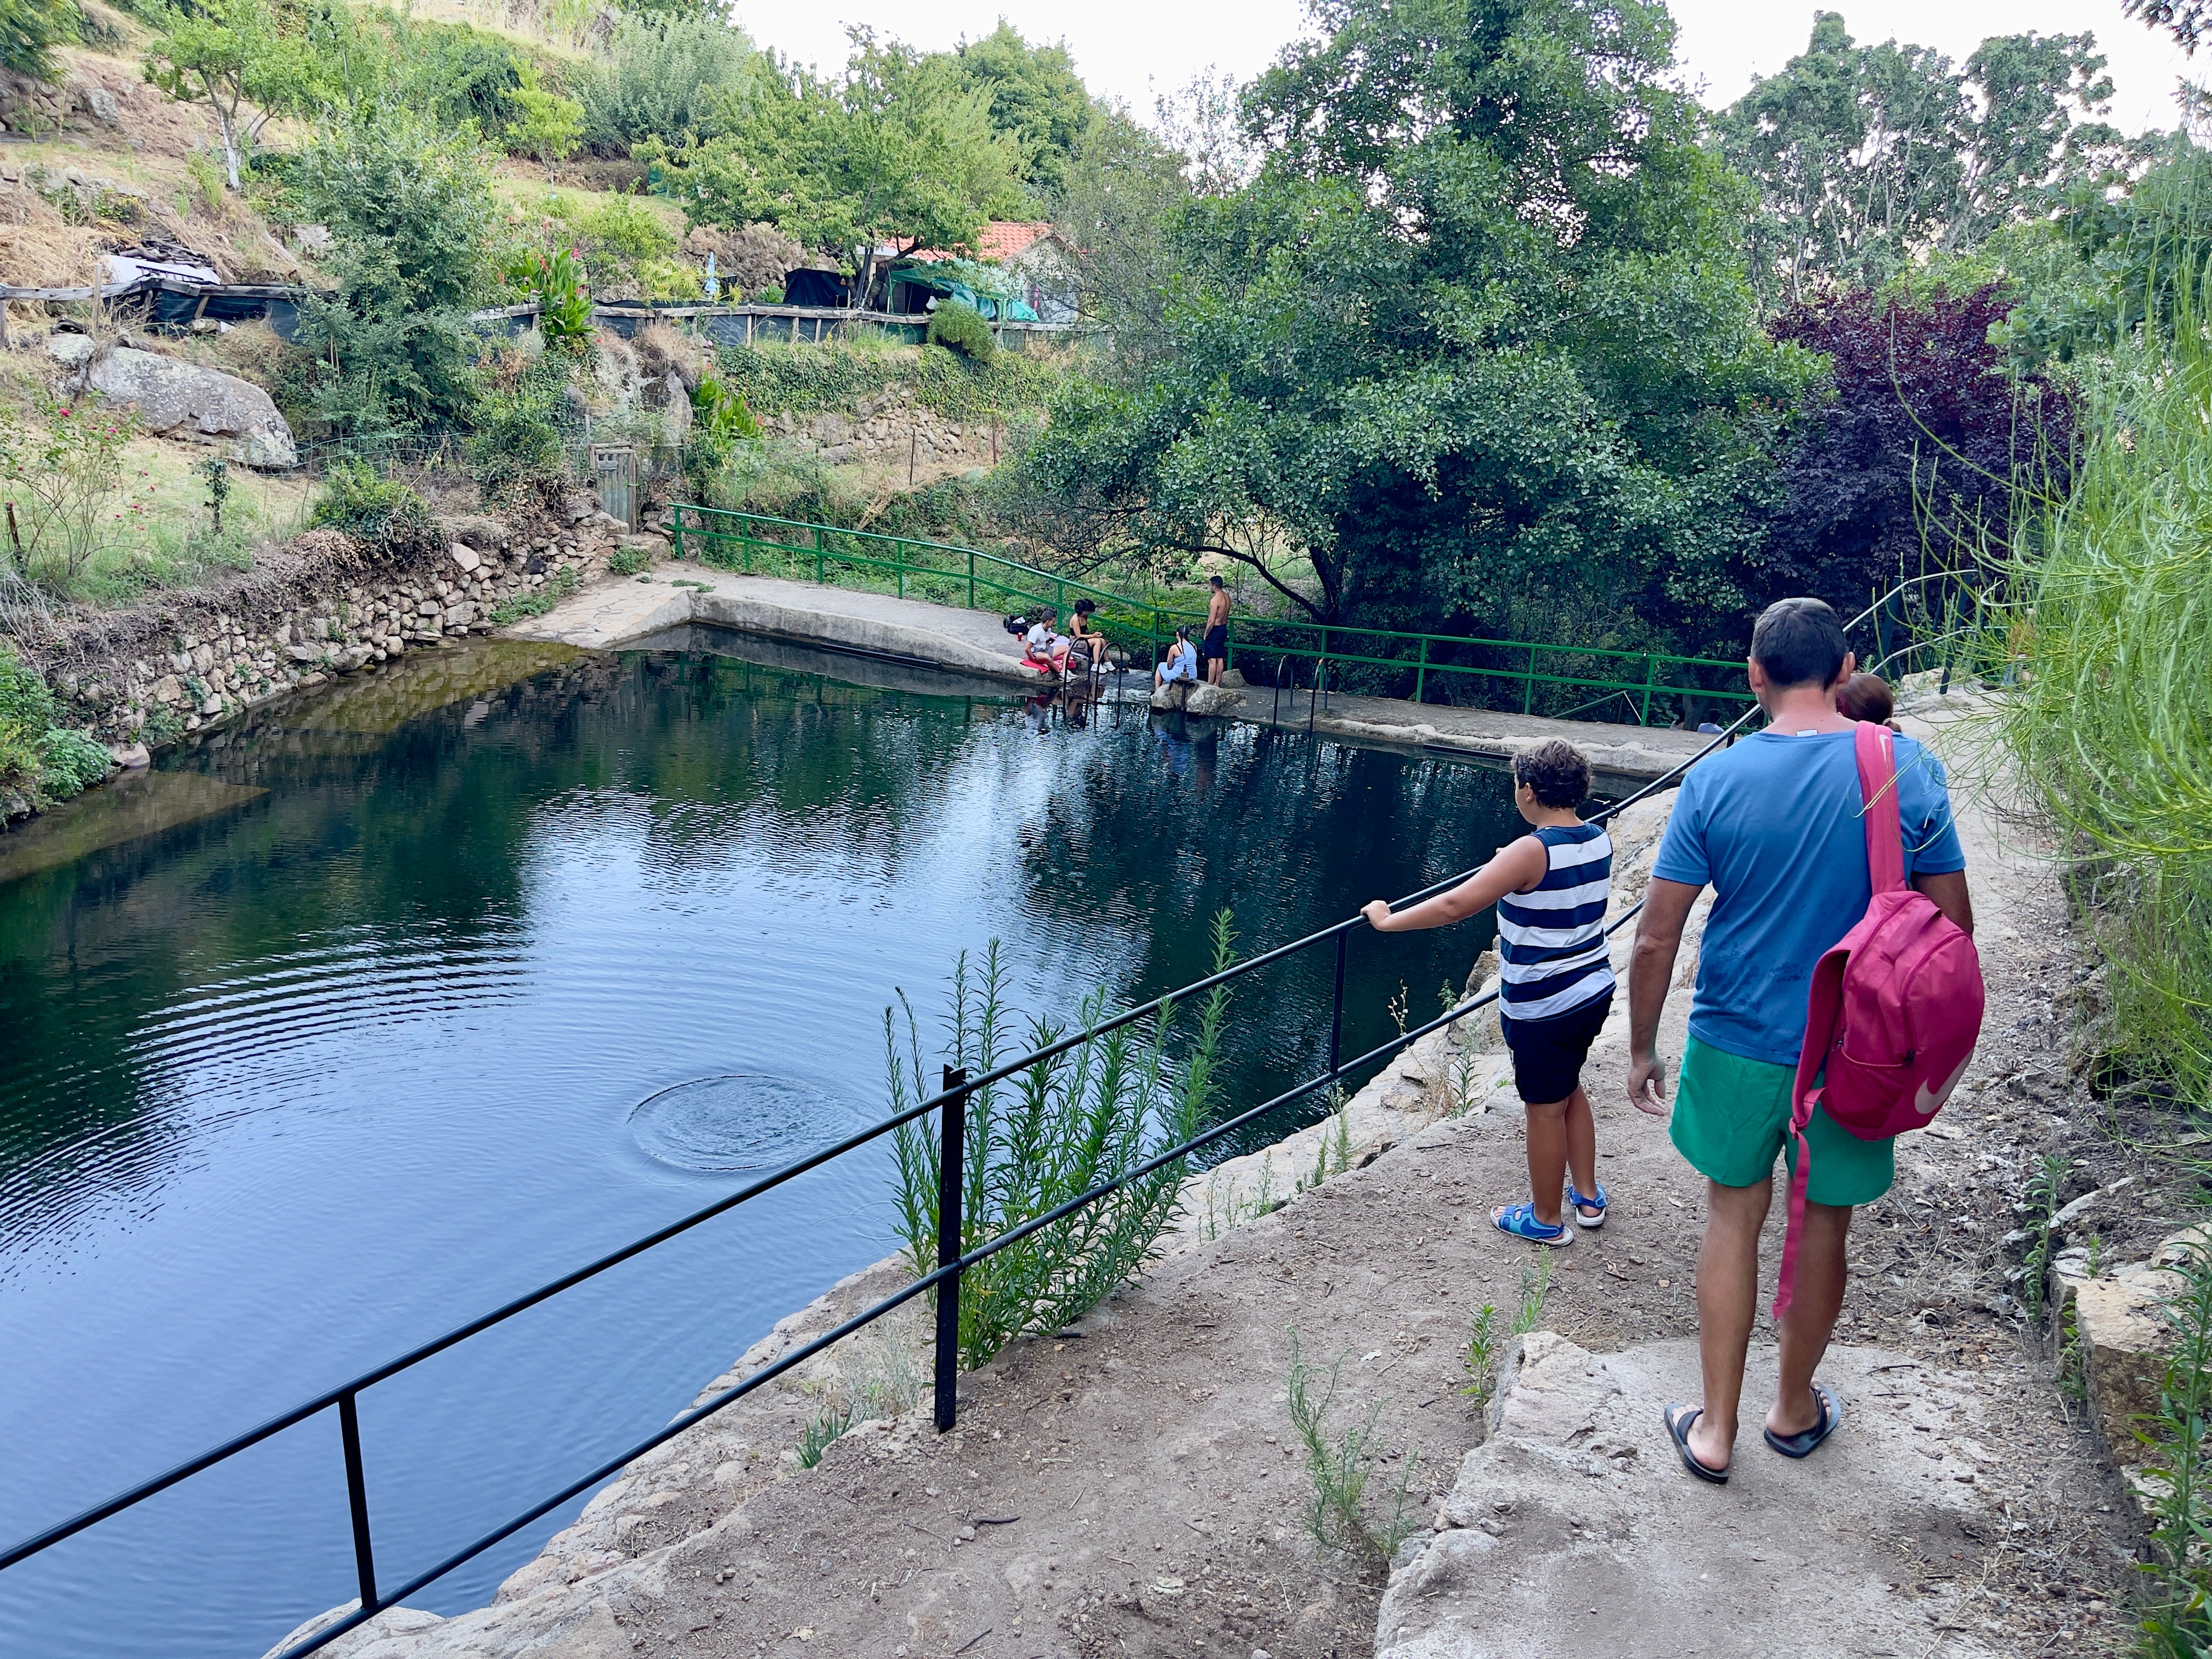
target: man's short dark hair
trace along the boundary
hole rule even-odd
[[[1224,586],[1224,580],[1218,574],[1209,578],[1210,585],[1213,587],[1218,589]]]
[[[1775,689],[1814,684],[1824,688],[1835,683],[1847,652],[1842,626],[1833,610],[1823,601],[1806,596],[1779,599],[1766,608],[1754,626],[1749,653]]]
[[[1590,773],[1586,757],[1577,748],[1562,739],[1550,739],[1516,754],[1511,763],[1516,782],[1528,787],[1540,805],[1555,810],[1576,807],[1589,795]]]

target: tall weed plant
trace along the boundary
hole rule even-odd
[[[2212,1104],[2212,559],[2206,556],[2206,526],[2212,522],[2212,344],[2204,336],[2207,270],[2191,272],[2170,330],[2137,331],[2087,383],[2081,449],[2070,494],[2044,504],[2018,542],[1990,669],[2008,688],[1996,702],[1998,728],[2026,788],[2066,837],[2097,939],[2110,963],[2108,1057],[2136,1080],[2194,1108]]]
[[[965,1110],[961,1250],[967,1255],[1089,1190],[1115,1181],[1200,1129],[1217,1103],[1219,1043],[1230,1006],[1225,988],[1217,987],[1200,1006],[1192,1039],[1176,1052],[1177,1010],[1168,1006],[1153,1020],[1104,1033],[969,1097]],[[1141,1269],[1176,1209],[1187,1159],[1176,1158],[979,1263],[962,1275],[958,1335],[962,1364],[978,1366],[1020,1334],[1056,1330],[1079,1318]],[[1021,1016],[1009,1004],[1012,963],[994,939],[977,969],[963,951],[952,968],[942,1061],[975,1076],[1103,1021],[1109,1012],[1103,992],[1084,1000],[1074,1027],[1042,1015]],[[939,1128],[933,1115],[896,1132],[897,1207],[907,1255],[918,1273],[938,1265]],[[890,1107],[902,1112],[934,1092],[935,1073],[925,1066],[917,1018],[902,994],[905,1029],[887,1008],[884,1026]],[[1226,910],[1214,918],[1212,940],[1217,972],[1232,961],[1234,935]]]

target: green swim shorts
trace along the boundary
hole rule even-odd
[[[1670,1139],[1690,1164],[1710,1180],[1731,1188],[1753,1186],[1769,1178],[1778,1152],[1785,1152],[1792,1175],[1796,1166],[1796,1146],[1788,1134],[1796,1068],[1737,1056],[1691,1037],[1686,1045],[1670,1124]],[[1806,1131],[1813,1163],[1807,1188],[1810,1202],[1847,1207],[1869,1203],[1888,1191],[1894,1176],[1893,1141],[1861,1139],[1838,1127],[1817,1106]]]

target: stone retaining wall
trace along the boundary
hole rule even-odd
[[[999,440],[989,423],[961,424],[915,400],[912,387],[895,385],[843,409],[803,414],[781,410],[762,416],[763,428],[773,435],[807,449],[828,466],[865,462],[891,467],[913,466],[917,475],[992,465],[997,459]]]
[[[500,604],[591,579],[625,541],[659,550],[660,537],[636,538],[581,494],[569,496],[558,510],[453,519],[444,523],[445,551],[401,558],[331,530],[312,531],[262,560],[254,572],[204,592],[169,594],[136,610],[65,619],[51,636],[14,641],[64,702],[64,723],[110,745],[119,766],[145,765],[151,749],[287,695],[447,640],[489,631]],[[0,824],[28,816],[33,803],[19,791],[0,789]]]

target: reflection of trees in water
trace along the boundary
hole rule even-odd
[[[1297,938],[1376,896],[1395,896],[1479,862],[1522,828],[1502,775],[1475,767],[1344,747],[1276,731],[1179,720],[1152,724],[1134,742],[1086,745],[1079,786],[1090,809],[1054,813],[1024,851],[1034,886],[1053,903],[1125,923],[1146,943],[1143,967],[1121,994],[1136,1000],[1200,977],[1206,970],[1205,919],[1224,905],[1235,909],[1243,955]],[[1238,981],[1226,1052],[1232,1107],[1249,1106],[1326,1065],[1334,968],[1334,948],[1324,946]],[[1492,931],[1486,916],[1449,930],[1382,939],[1359,932],[1350,941],[1344,1042],[1346,1054],[1363,1052],[1395,1031],[1386,1005],[1403,981],[1417,1022],[1434,1012],[1438,983],[1460,984]]]
[[[530,862],[549,802],[604,793],[649,803],[647,863],[684,870],[740,850],[761,816],[805,814],[812,842],[863,848],[895,867],[914,821],[937,808],[967,706],[709,656],[572,654],[544,669],[533,658],[483,665],[474,651],[438,655],[248,717],[162,762],[269,791],[243,808],[134,840],[0,890],[0,1205],[31,1225],[33,1196],[78,1210],[123,1190],[145,1191],[190,1142],[190,1111],[164,1087],[175,1058],[148,1024],[240,964],[257,970],[283,959],[309,979],[358,967],[363,957],[495,951],[526,908]]]
[[[500,956],[524,913],[550,811],[619,814],[642,837],[644,879],[665,885],[761,857],[827,860],[886,887],[926,879],[947,813],[1006,818],[1024,890],[1055,939],[1079,939],[1085,918],[1140,953],[1121,993],[1149,995],[1205,973],[1205,919],[1228,905],[1248,951],[1285,940],[1378,893],[1395,894],[1480,859],[1508,832],[1510,807],[1497,775],[1207,721],[1152,723],[1137,708],[1049,707],[1041,732],[1023,725],[1013,704],[840,683],[804,668],[688,650],[484,663],[457,652],[263,713],[163,762],[270,792],[240,809],[124,843],[0,891],[0,1202],[20,1212],[31,1195],[76,1206],[153,1184],[190,1143],[188,1104],[173,1097],[174,1036],[155,1031],[194,988],[284,962],[307,987],[409,954]],[[1326,1048],[1331,957],[1319,952],[1240,984],[1227,1057],[1232,1100],[1248,1104],[1320,1063]],[[1388,1034],[1385,1001],[1404,979],[1418,1016],[1447,974],[1457,982],[1487,934],[1479,923],[1407,940],[1355,939],[1347,999],[1347,1053]],[[917,941],[918,971],[942,970],[948,951]],[[1036,811],[1041,759],[1054,770],[1048,808]],[[230,1032],[220,1016],[197,1041],[220,1046]]]

